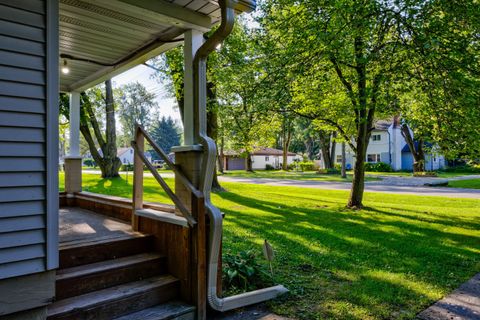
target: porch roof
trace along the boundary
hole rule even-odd
[[[65,92],[74,91],[82,91],[148,60],[153,57],[172,48],[181,43],[182,34],[189,29],[194,29],[206,32],[220,20],[220,8],[217,0],[59,0],[59,36],[60,68],[66,60],[69,70],[69,74],[60,73],[60,90]],[[238,12],[249,12],[255,8],[255,0],[239,0],[236,8]]]

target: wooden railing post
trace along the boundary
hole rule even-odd
[[[132,220],[132,228],[134,231],[138,231],[138,216],[134,213],[138,209],[143,209],[143,164],[141,156],[138,154],[139,152],[144,153],[144,136],[141,130],[136,130],[135,141],[136,146],[136,150],[134,158],[134,167],[133,172],[134,176],[133,181],[133,197]]]
[[[198,223],[192,228],[192,254],[191,261],[193,262],[192,267],[192,295],[193,300],[196,304],[197,312],[197,319],[202,320],[206,319],[207,297],[207,261],[206,238],[206,228],[204,198],[202,197],[198,197],[193,193],[191,194],[192,204],[192,214]]]

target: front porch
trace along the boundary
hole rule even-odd
[[[286,290],[281,286],[256,292],[225,298],[221,298],[221,254],[222,214],[210,201],[211,180],[213,176],[216,153],[215,142],[206,135],[206,124],[205,70],[206,58],[231,31],[233,27],[235,14],[253,9],[254,1],[235,1],[223,0],[218,2],[194,1],[203,6],[192,11],[188,4],[182,8],[165,3],[157,6],[149,2],[118,1],[74,2],[61,0],[60,14],[68,17],[60,26],[60,55],[64,68],[68,66],[72,72],[61,74],[60,89],[69,94],[69,120],[70,126],[69,153],[65,160],[65,193],[60,205],[67,205],[71,208],[66,216],[74,223],[65,229],[73,237],[85,237],[87,244],[92,236],[95,242],[105,236],[107,242],[118,242],[115,237],[138,233],[150,239],[151,252],[165,256],[166,272],[174,278],[179,291],[164,299],[155,299],[140,306],[108,313],[112,301],[79,302],[80,308],[76,300],[61,300],[49,307],[49,315],[52,319],[82,315],[77,309],[83,309],[89,317],[109,318],[147,309],[152,305],[160,306],[166,301],[176,298],[194,307],[192,313],[196,319],[205,319],[208,305],[214,310],[225,311],[272,298]],[[137,126],[131,146],[134,150],[133,193],[131,200],[90,194],[82,191],[82,161],[79,150],[81,119],[81,92],[177,45],[179,41],[184,41],[184,107],[183,111],[184,145],[175,147],[175,163],[174,164],[141,126]],[[107,63],[103,62],[107,56],[101,46],[103,40],[97,35],[90,38],[99,45],[87,49],[83,46],[67,47],[62,42],[75,43],[85,35],[61,31],[78,27],[78,17],[85,17],[86,12],[113,21],[112,35],[120,31],[118,40],[106,38],[114,42],[111,54],[120,58]],[[149,204],[143,201],[143,167],[148,168],[174,205]],[[175,173],[175,187],[171,189],[144,155],[146,143],[152,148]],[[104,157],[109,159],[116,156],[106,154],[113,149],[104,142],[113,140],[107,124],[106,137],[96,136]],[[203,34],[219,22],[219,28],[206,41]],[[98,164],[103,159],[95,154],[95,145],[89,140],[89,148]],[[78,209],[85,209],[111,218],[91,219],[95,215]],[[134,36],[138,43],[131,42],[133,52],[121,47],[134,39],[129,36]],[[87,26],[97,32],[97,27],[107,27],[112,25],[103,21],[98,25]],[[85,293],[68,299],[84,299]],[[60,267],[62,269],[62,244],[60,250]],[[58,311],[57,305],[64,305],[66,309]],[[107,285],[113,289],[118,283],[114,282]],[[123,14],[127,14],[133,19],[125,20]],[[132,228],[122,229],[122,222]],[[156,293],[165,295],[165,288]],[[88,69],[83,68],[84,63],[88,63]],[[92,122],[93,130],[99,130]],[[80,70],[90,73],[80,74]],[[90,263],[83,268],[91,268]]]
[[[148,203],[144,206],[156,212],[163,212],[165,219],[159,218],[153,221],[149,218],[140,217],[138,231],[133,231],[131,224],[131,200],[122,198],[81,192],[67,198],[65,193],[60,193],[59,234],[59,267],[56,278],[56,301],[48,307],[48,319],[86,319],[95,318],[144,319],[148,316],[154,319],[195,319],[196,315],[195,298],[192,294],[192,280],[195,276],[188,267],[193,256],[185,254],[190,251],[191,239],[188,229],[183,227],[174,212],[174,206]]]

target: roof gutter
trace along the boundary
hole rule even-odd
[[[216,147],[215,143],[206,133],[206,60],[208,56],[233,30],[235,14],[235,10],[238,6],[238,2],[233,0],[220,0],[219,2],[221,9],[221,24],[214,34],[200,47],[196,54],[193,62],[195,87],[194,88],[194,110],[195,114],[194,133],[194,137],[195,143],[199,143],[203,145],[204,156],[202,163],[199,188],[205,197],[205,207],[210,220],[210,230],[208,254],[207,297],[209,304],[214,310],[225,311],[265,301],[276,297],[288,291],[284,286],[280,285],[228,297],[224,298],[217,297],[217,287],[222,284],[217,283],[218,262],[221,249],[222,227],[223,218],[220,210],[211,203],[210,194],[216,159]]]

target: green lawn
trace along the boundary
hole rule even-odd
[[[453,290],[480,270],[480,201],[468,199],[434,198],[367,193],[365,197],[366,208],[360,212],[344,209],[348,192],[298,188],[228,183],[223,183],[229,191],[212,195],[213,201],[226,215],[224,227],[224,253],[252,249],[260,254],[262,241],[267,238],[276,250],[276,259],[274,263],[275,280],[289,288],[290,293],[286,298],[268,303],[274,312],[300,319],[413,319],[417,313]],[[84,174],[84,190],[127,197],[131,196],[131,175],[128,183],[122,178],[110,180],[101,179],[96,175]],[[166,201],[165,195],[150,177],[145,179],[145,199],[151,201]]]
[[[470,179],[466,180],[459,180],[449,181],[448,185],[449,187],[458,188],[465,188],[476,189],[480,189],[480,179]]]

